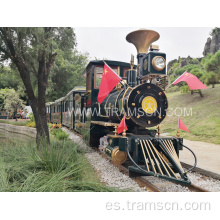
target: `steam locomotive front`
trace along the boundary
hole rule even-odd
[[[124,163],[128,157],[133,164],[128,167],[129,171],[129,176],[133,177],[146,175],[155,176],[180,183],[189,184],[191,183],[179,160],[179,151],[183,149],[183,139],[179,137],[178,138],[172,137],[161,136],[159,132],[160,128],[158,125],[158,134],[156,137],[156,129],[147,129],[156,126],[162,122],[166,116],[168,105],[168,101],[165,92],[164,93],[167,84],[166,77],[166,54],[159,52],[159,47],[151,44],[155,41],[159,39],[159,35],[156,31],[142,29],[132,32],[126,36],[126,40],[135,45],[138,53],[137,58],[138,62],[136,70],[134,67],[134,58],[131,59],[131,69],[127,71],[127,80],[118,85],[99,106],[99,112],[102,119],[106,120],[108,125],[117,128],[118,124],[125,115],[128,129],[123,131],[122,135],[117,135],[117,130],[111,130],[107,136],[107,140],[108,144],[105,148],[105,153],[111,157],[116,163]],[[179,173],[180,177],[175,174]],[[150,52],[148,50],[150,46]]]
[[[166,115],[166,111],[168,107],[168,103],[167,98],[163,90],[159,87],[153,84],[149,83],[144,83],[137,86],[131,90],[125,96],[123,101],[127,119],[131,119],[133,122],[141,127],[146,128],[155,126],[161,123],[165,117]]]
[[[138,62],[137,69],[133,69],[134,61],[132,57],[131,64],[131,69],[127,71],[127,82],[123,88],[119,88],[112,92],[100,106],[100,115],[105,116],[113,122],[120,122],[123,116],[125,115],[127,120],[128,128],[136,126],[146,129],[146,128],[153,127],[159,124],[164,120],[168,106],[168,101],[165,93],[161,86],[161,79],[165,80],[166,74],[166,54],[159,52],[159,48],[155,45],[151,45],[149,53],[148,50],[151,43],[159,39],[159,35],[156,31],[142,29],[129,33],[126,38],[127,41],[134,44],[137,49],[138,54],[137,56]]]

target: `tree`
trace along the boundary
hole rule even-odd
[[[171,77],[172,82],[177,79],[178,76],[182,75],[185,71],[189,72],[194,75],[198,77],[201,80],[205,73],[202,65],[198,64],[190,64],[180,68],[176,68],[174,71],[173,75]],[[203,96],[202,91],[200,90],[190,90],[188,86],[185,82],[182,82],[178,83],[178,85],[180,87],[180,91],[183,93],[187,93],[191,92],[191,94],[198,93],[199,93],[202,98]],[[194,59],[193,61],[194,63],[198,62],[198,59]]]
[[[17,77],[15,71],[13,71],[10,67],[1,66],[3,67],[0,67],[0,89],[12,87],[10,88],[14,88],[18,86],[19,85],[19,81],[18,76]]]
[[[83,54],[79,52],[76,50],[68,52],[64,51],[58,51],[58,54],[55,62],[52,69],[51,68],[51,73],[48,81],[47,100],[48,101],[53,101],[59,98],[64,96],[71,90],[76,86],[80,86],[85,85],[85,78],[82,78],[82,73],[84,70],[88,61],[88,55],[87,53]]]
[[[6,109],[4,107],[4,103],[5,97],[7,93],[8,88],[4,88],[6,89],[0,89],[0,111]]]
[[[211,36],[216,35],[220,32],[220,28],[216,27],[213,29],[212,30],[210,33]]]
[[[0,30],[0,61],[10,60],[16,67],[25,86],[29,101],[32,108],[36,123],[37,134],[36,139],[38,148],[39,148],[42,140],[46,138],[47,142],[50,143],[49,134],[46,117],[46,109],[45,105],[46,97],[46,91],[48,84],[48,80],[51,68],[54,63],[58,50],[65,51],[69,51],[73,49],[75,45],[75,35],[72,28],[53,28],[49,27],[41,28],[12,28],[2,27]],[[34,92],[32,81],[33,83],[33,77],[36,77],[37,85],[37,90]]]
[[[202,60],[206,73],[203,78],[204,82],[208,84],[208,85],[212,84],[213,89],[214,87],[214,85],[218,83],[220,78],[220,50],[218,50],[214,55],[210,55],[205,58],[206,59]]]
[[[16,114],[18,109],[21,109],[23,107],[24,103],[24,101],[19,97],[19,93],[17,92],[13,89],[2,89],[1,91],[0,89],[0,94],[3,96],[4,100],[4,109],[6,109],[6,110],[11,112],[13,115],[13,113]]]
[[[212,88],[214,88],[216,83],[218,83],[219,79],[218,75],[216,73],[212,72],[207,72],[205,75],[204,73],[203,80],[207,85],[212,85]]]

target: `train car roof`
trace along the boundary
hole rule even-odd
[[[82,93],[86,91],[86,87],[82,86],[77,86],[75,87],[69,92],[68,93],[65,97],[62,97],[58,99],[53,102],[47,102],[46,105],[47,106],[54,104],[57,102],[62,101],[63,100],[74,92],[82,92]]]
[[[110,60],[106,60],[102,61],[104,60],[93,60],[89,62],[86,68],[83,73],[84,74],[88,68],[92,65],[98,65],[96,64],[104,65],[104,61],[108,64],[108,65],[119,66],[129,67],[131,66],[130,63],[119,61]],[[136,68],[136,65],[133,66]]]
[[[54,102],[48,102],[47,101],[46,106],[49,106],[56,103]]]
[[[67,97],[73,93],[74,92],[85,92],[86,91],[86,87],[82,86],[78,86],[74,87],[70,92],[68,92],[66,96],[62,98],[64,98]]]
[[[56,102],[61,101],[66,97],[62,97],[56,100],[54,101]]]

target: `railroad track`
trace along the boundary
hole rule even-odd
[[[158,187],[142,177],[134,177],[133,180],[138,183],[140,187],[144,187],[147,190],[151,192],[160,192],[162,191]],[[129,174],[128,168],[125,166],[118,164],[112,160],[106,155],[102,153],[98,153],[106,159],[110,161],[109,162],[119,169],[119,171],[128,176]],[[193,184],[189,185],[179,184],[178,182],[178,185],[180,185],[186,187],[192,192],[209,192],[209,191]],[[173,182],[171,183],[173,184],[177,184],[177,183]],[[164,184],[166,184],[165,182]]]
[[[135,178],[131,178],[136,182],[137,182],[140,187],[144,187],[147,190],[151,192],[161,192],[160,187],[159,187],[155,184],[152,183],[146,179],[142,177],[133,177]],[[116,167],[117,167],[119,171],[128,176],[129,174],[128,167],[127,169],[128,165],[129,164],[125,165],[121,165],[117,163],[112,160],[108,156],[104,154],[99,152],[97,149],[98,148],[92,148],[96,151],[103,157],[109,161],[112,164]],[[170,182],[171,181],[162,184],[168,184],[170,183],[183,186],[188,188],[191,192],[207,192],[209,191],[193,184],[189,185],[179,184],[180,183]],[[69,129],[68,130],[72,132],[74,132],[73,133],[81,138],[83,136],[78,133]]]

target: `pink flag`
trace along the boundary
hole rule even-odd
[[[128,130],[125,120],[125,116],[124,116],[119,125],[117,129],[118,134],[123,132],[125,130],[123,129]]]
[[[189,132],[188,128],[187,128],[183,122],[182,122],[180,118],[178,118],[178,128],[185,131]]]
[[[183,74],[172,83],[172,85],[175,85],[180,82],[185,81],[188,85],[191,91],[192,90],[203,89],[207,89],[207,88],[196,76],[191,74],[192,73],[184,72]]]

